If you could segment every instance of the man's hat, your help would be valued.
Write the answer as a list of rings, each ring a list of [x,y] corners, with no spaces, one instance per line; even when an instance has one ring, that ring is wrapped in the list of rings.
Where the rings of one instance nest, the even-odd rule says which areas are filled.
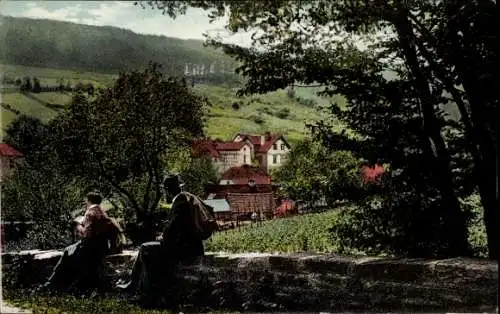
[[[177,174],[169,174],[165,176],[163,183],[164,188],[166,188],[174,186],[182,188],[185,184],[182,180],[182,178]]]

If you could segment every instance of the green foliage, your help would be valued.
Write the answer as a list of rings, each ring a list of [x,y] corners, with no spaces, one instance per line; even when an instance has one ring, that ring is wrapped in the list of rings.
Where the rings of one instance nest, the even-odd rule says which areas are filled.
[[[461,200],[462,206],[464,211],[469,217],[469,242],[473,251],[475,256],[482,257],[487,257],[488,255],[487,238],[483,214],[484,211],[481,202],[481,200],[478,194],[471,194],[471,195]]]
[[[289,117],[290,115],[290,109],[288,108],[283,108],[277,112],[276,115],[277,117],[281,119],[285,119]]]
[[[35,247],[41,249],[48,249],[65,247],[71,241],[70,212],[83,205],[84,195],[78,180],[64,172],[61,166],[61,161],[54,149],[54,143],[58,138],[51,127],[33,118],[25,116],[21,116],[8,127],[5,141],[20,150],[24,153],[24,160],[2,188],[2,218],[8,220],[19,220],[23,221],[30,220],[34,222],[33,226],[24,239],[18,243],[7,243],[7,249],[31,249]]]
[[[134,209],[138,223],[142,224],[145,239],[153,235],[152,225],[152,216],[162,195],[161,187],[164,165],[163,155],[169,150],[187,145],[192,138],[201,136],[203,132],[202,117],[203,100],[193,93],[184,81],[164,76],[157,64],[152,64],[143,72],[129,72],[121,74],[113,86],[99,90],[95,96],[86,95],[80,90],[76,92],[67,111],[50,122],[58,136],[54,144],[58,154],[63,160],[64,170],[69,174],[83,179],[89,184],[93,184],[102,191],[108,191],[126,207]]]
[[[138,314],[148,314],[165,313],[165,311],[151,310],[145,310],[140,308],[139,306],[125,300],[121,300],[114,298],[99,299],[83,298],[69,296],[45,297],[39,296],[28,298],[23,295],[8,295],[8,303],[20,308],[30,310],[34,313],[114,313],[118,314],[123,312]]]
[[[44,124],[37,118],[25,115],[19,115],[12,123],[7,126],[5,135],[3,139],[5,143],[10,145],[20,151],[25,155],[29,155],[33,152],[37,151],[46,140],[48,130],[46,125]]]
[[[41,158],[31,164],[29,159],[17,170],[2,189],[2,218],[6,220],[30,220],[34,222],[32,229],[28,231],[26,238],[17,243],[7,243],[7,250],[20,249],[58,249],[67,245],[71,242],[71,231],[70,226],[71,218],[69,213],[83,205],[84,195],[73,180],[67,177],[58,170],[56,164],[48,158],[44,159]]]
[[[437,236],[442,232],[440,222],[436,220],[430,209],[411,207],[410,198],[401,199],[407,206],[389,207],[390,203],[379,196],[369,197],[367,202],[362,203],[358,206],[354,206],[349,210],[342,211],[338,217],[338,223],[330,230],[334,239],[338,239],[338,253],[349,253],[353,248],[357,248],[369,254],[390,254],[400,256],[438,256],[444,244],[438,240],[444,238]],[[469,233],[468,241],[475,257],[487,257],[487,242],[480,200],[477,194],[473,194],[462,201],[462,207],[467,217]],[[426,228],[421,227],[425,222]]]
[[[217,182],[217,173],[210,157],[205,155],[196,158],[192,156],[190,148],[181,148],[181,149],[169,151],[165,156],[167,166],[165,167],[172,173],[178,173],[184,182],[185,183],[184,190],[197,195],[204,195],[204,186],[209,183],[213,183]]]
[[[103,298],[86,298],[70,296],[39,296],[31,297],[26,293],[7,291],[4,290],[5,301],[9,304],[23,309],[30,310],[34,313],[45,313],[49,314],[64,313],[110,313],[119,314],[123,313],[138,314],[168,314],[173,312],[164,310],[149,310],[143,309],[138,305],[130,300],[109,297]],[[196,309],[196,311],[215,314],[222,313],[228,314],[235,313],[240,313],[229,310],[212,310],[207,312],[206,309]]]
[[[328,230],[338,223],[338,218],[340,211],[348,209],[337,209],[328,211],[323,213],[311,214],[289,218],[278,219],[255,224],[228,231],[216,233],[205,244],[207,251],[218,251],[235,253],[240,252],[267,252],[272,253],[279,252],[284,253],[307,252],[337,252],[337,239],[333,239],[329,233]]]
[[[325,196],[328,203],[331,205],[337,200],[352,199],[358,199],[362,194],[362,182],[360,174],[360,162],[350,152],[344,151],[332,151],[326,148],[316,141],[305,139],[294,146],[289,155],[285,164],[273,173],[274,181],[281,185],[282,192],[293,199],[306,201],[311,203]]]
[[[261,115],[253,115],[249,117],[251,118],[250,119],[254,121],[255,123],[260,125],[264,123],[264,120]]]

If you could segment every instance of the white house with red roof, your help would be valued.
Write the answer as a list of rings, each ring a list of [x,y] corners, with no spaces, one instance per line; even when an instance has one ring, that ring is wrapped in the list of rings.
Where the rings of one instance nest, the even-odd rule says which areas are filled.
[[[5,143],[0,143],[0,184],[3,184],[6,179],[11,175],[18,165],[22,162],[23,154],[14,148],[9,145]]]
[[[281,134],[273,133],[267,133],[263,135],[259,135],[239,133],[230,141],[198,140],[193,143],[193,151],[194,155],[207,154],[212,157],[215,166],[221,175],[230,169],[236,167],[241,167],[245,165],[252,165],[255,160],[258,162],[259,166],[267,172],[272,169],[281,166],[286,159],[290,149],[290,145]]]
[[[290,146],[284,137],[284,136],[278,133],[272,133],[268,132],[263,135],[258,135],[239,133],[233,139],[234,142],[249,141],[254,145],[254,157],[258,162],[260,167],[269,172],[269,171],[282,165],[286,160],[290,150]]]

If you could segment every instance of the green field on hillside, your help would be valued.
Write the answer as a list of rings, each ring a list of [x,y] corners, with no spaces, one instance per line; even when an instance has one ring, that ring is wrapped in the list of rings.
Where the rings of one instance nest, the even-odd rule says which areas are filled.
[[[206,122],[206,134],[211,137],[225,139],[232,137],[236,132],[253,132],[257,133],[266,131],[281,132],[286,135],[292,143],[307,134],[305,124],[326,117],[325,107],[332,99],[321,98],[315,95],[316,90],[312,88],[304,88],[296,89],[295,98],[290,98],[284,90],[266,94],[241,97],[236,97],[236,90],[218,86],[208,85],[195,85],[195,91],[206,97],[209,101],[210,105],[207,111]],[[2,132],[18,114],[25,114],[37,117],[43,121],[47,121],[55,116],[59,110],[52,105],[65,105],[71,100],[71,94],[66,92],[28,93],[22,94],[14,88],[7,88],[2,91],[2,103],[1,114]],[[69,81],[72,85],[81,82],[102,86],[111,84],[116,76],[107,74],[54,69],[5,65],[0,65],[0,69],[7,77],[20,78],[27,76],[39,78],[42,85],[55,85],[60,78],[65,82]],[[308,102],[302,101],[296,97],[313,100]]]
[[[206,241],[206,250],[214,252],[241,253],[240,252],[294,253],[299,252],[334,252],[338,249],[336,239],[332,238],[328,230],[334,226],[338,219],[340,211],[345,210],[349,210],[350,207],[344,207],[320,213],[302,215],[286,218],[272,220],[245,226],[240,228],[217,233],[212,236],[210,240]]]

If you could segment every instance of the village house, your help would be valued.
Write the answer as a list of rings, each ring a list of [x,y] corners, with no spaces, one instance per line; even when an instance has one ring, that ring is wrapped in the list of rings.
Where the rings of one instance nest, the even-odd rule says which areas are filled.
[[[237,221],[246,221],[250,220],[252,214],[255,213],[260,217],[267,218],[272,218],[275,210],[278,206],[275,194],[274,187],[270,184],[255,184],[251,180],[249,184],[241,184],[221,185],[217,184],[207,185],[205,188],[206,200],[217,207],[216,200],[225,200],[229,206],[229,211],[226,206],[221,206],[220,212],[221,219],[223,215],[224,220]],[[224,215],[221,211],[225,211]]]
[[[0,184],[4,184],[5,180],[9,178],[20,164],[22,162],[24,155],[16,149],[5,143],[0,143]]]
[[[235,136],[232,141],[198,140],[193,142],[193,154],[198,155],[208,154],[212,159],[215,166],[220,176],[232,167],[240,167],[246,165],[251,165],[257,163],[259,167],[263,169],[267,172],[282,165],[285,161],[290,150],[290,146],[281,134],[270,133],[268,132],[263,135],[255,135],[240,133]]]

